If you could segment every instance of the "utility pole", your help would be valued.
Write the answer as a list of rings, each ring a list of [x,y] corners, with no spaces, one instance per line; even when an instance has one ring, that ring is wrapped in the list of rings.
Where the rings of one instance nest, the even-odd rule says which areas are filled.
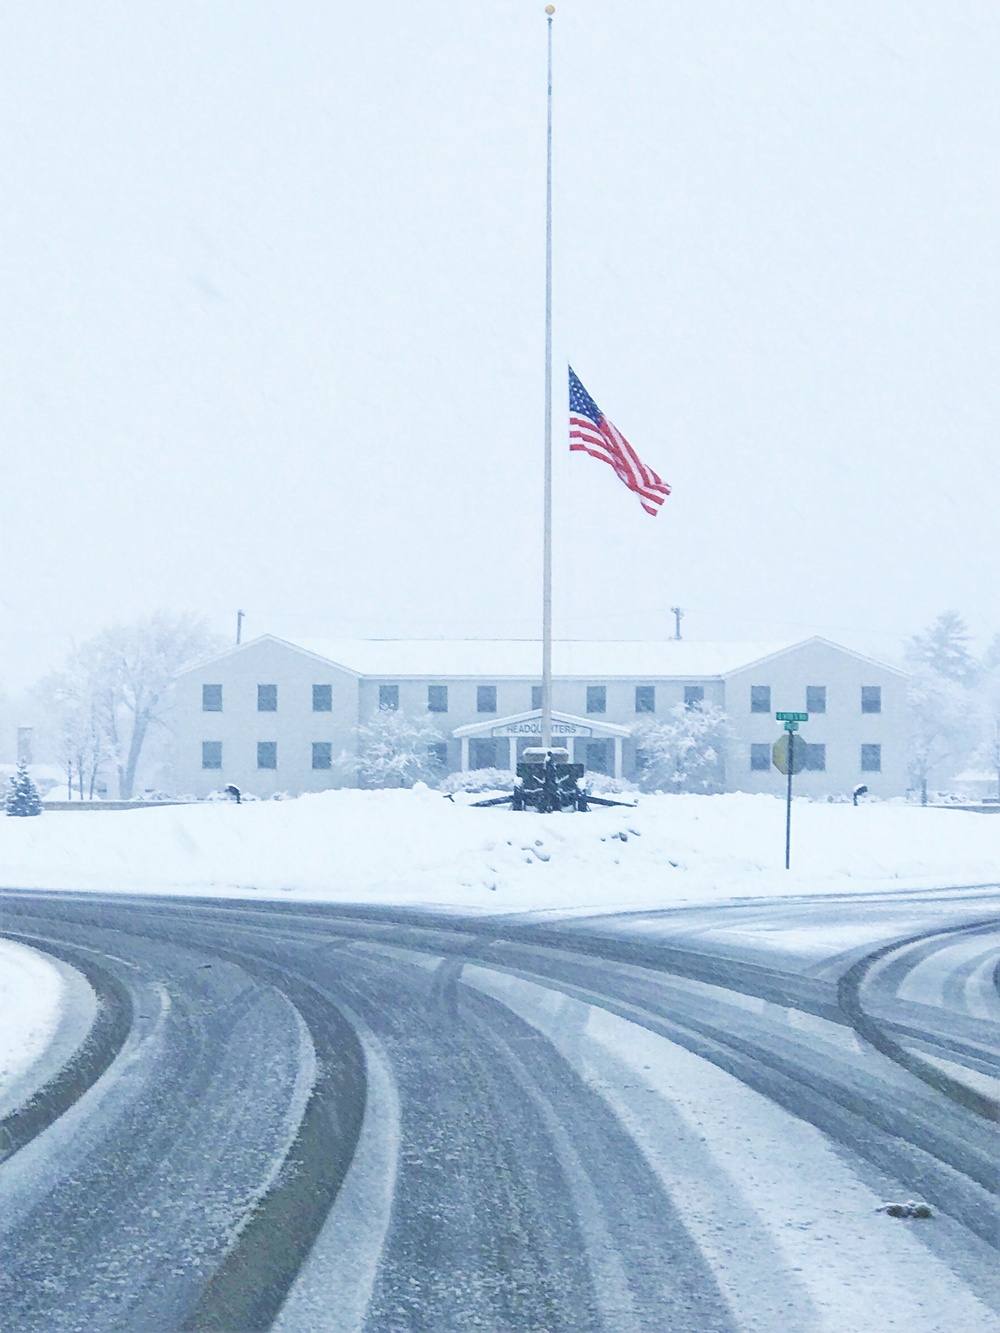
[[[674,639],[678,641],[681,640],[681,634],[680,623],[684,613],[680,607],[672,607],[671,612],[675,618],[675,632]]]
[[[237,610],[237,621],[236,644],[240,646],[241,640],[242,628],[242,624],[244,617],[244,612],[241,610]]]

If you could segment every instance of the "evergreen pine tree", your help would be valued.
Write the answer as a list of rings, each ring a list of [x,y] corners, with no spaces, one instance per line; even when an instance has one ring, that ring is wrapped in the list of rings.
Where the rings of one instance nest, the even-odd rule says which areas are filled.
[[[925,632],[910,639],[906,649],[906,660],[917,669],[929,668],[940,677],[967,687],[975,685],[980,670],[968,646],[970,637],[966,623],[955,611],[942,613]]]
[[[8,816],[30,816],[41,815],[43,808],[39,794],[28,772],[27,765],[23,760],[19,762],[16,775],[10,779],[10,788],[6,802],[6,812]]]
[[[981,661],[982,669],[986,672],[991,672],[1000,666],[1000,633],[997,633],[992,639],[985,652]]]

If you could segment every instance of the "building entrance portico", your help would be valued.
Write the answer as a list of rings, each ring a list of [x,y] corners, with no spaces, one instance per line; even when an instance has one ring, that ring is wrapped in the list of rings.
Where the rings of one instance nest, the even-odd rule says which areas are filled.
[[[524,748],[541,745],[541,709],[520,714],[471,724],[454,729],[453,736],[461,743],[461,771],[466,772],[471,768],[486,767],[508,768],[513,773]],[[585,718],[553,711],[552,716],[552,744],[565,746],[577,762],[583,762],[594,771],[611,771],[614,777],[622,777],[623,742],[631,735],[628,728],[589,717]],[[606,757],[608,748],[613,749],[613,762],[609,764]],[[592,746],[587,742],[604,742]]]

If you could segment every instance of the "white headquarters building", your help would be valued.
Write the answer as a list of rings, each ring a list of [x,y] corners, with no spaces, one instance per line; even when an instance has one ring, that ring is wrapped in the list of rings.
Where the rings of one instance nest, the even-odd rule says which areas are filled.
[[[532,641],[288,641],[267,634],[185,669],[177,675],[175,774],[178,790],[204,796],[231,783],[258,796],[315,791],[351,784],[338,760],[356,752],[355,726],[381,707],[430,718],[441,734],[436,749],[442,773],[489,767],[513,768],[521,751],[540,737],[540,645]],[[553,738],[590,770],[630,778],[636,769],[634,727],[650,719],[665,718],[676,704],[714,703],[726,711],[735,732],[719,764],[722,787],[730,791],[782,792],[784,780],[771,763],[771,747],[782,732],[775,711],[808,711],[800,734],[809,745],[808,769],[794,780],[802,794],[848,793],[862,782],[877,796],[902,795],[906,787],[905,673],[818,637],[789,644],[566,641],[553,644]]]

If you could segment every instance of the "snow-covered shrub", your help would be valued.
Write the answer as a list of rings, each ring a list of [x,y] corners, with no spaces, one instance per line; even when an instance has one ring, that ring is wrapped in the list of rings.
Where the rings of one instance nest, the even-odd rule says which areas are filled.
[[[354,729],[357,740],[357,756],[342,754],[336,764],[340,771],[356,778],[360,786],[367,788],[412,787],[417,781],[434,782],[440,777],[441,763],[437,749],[444,741],[442,734],[426,717],[408,715],[397,709],[380,708],[374,715]]]
[[[446,793],[466,792],[475,793],[494,791],[512,791],[514,786],[514,774],[508,770],[502,770],[494,768],[484,768],[461,773],[450,774],[438,784],[439,790]]]
[[[6,801],[6,815],[23,817],[40,815],[44,809],[37,789],[28,772],[26,761],[21,760],[18,764],[16,775],[10,779],[10,786]]]
[[[726,713],[714,704],[702,702],[691,706],[681,703],[674,706],[665,720],[649,720],[638,725],[633,732],[636,741],[637,777],[641,790],[649,791],[716,793],[722,789],[724,745],[734,731]]]

